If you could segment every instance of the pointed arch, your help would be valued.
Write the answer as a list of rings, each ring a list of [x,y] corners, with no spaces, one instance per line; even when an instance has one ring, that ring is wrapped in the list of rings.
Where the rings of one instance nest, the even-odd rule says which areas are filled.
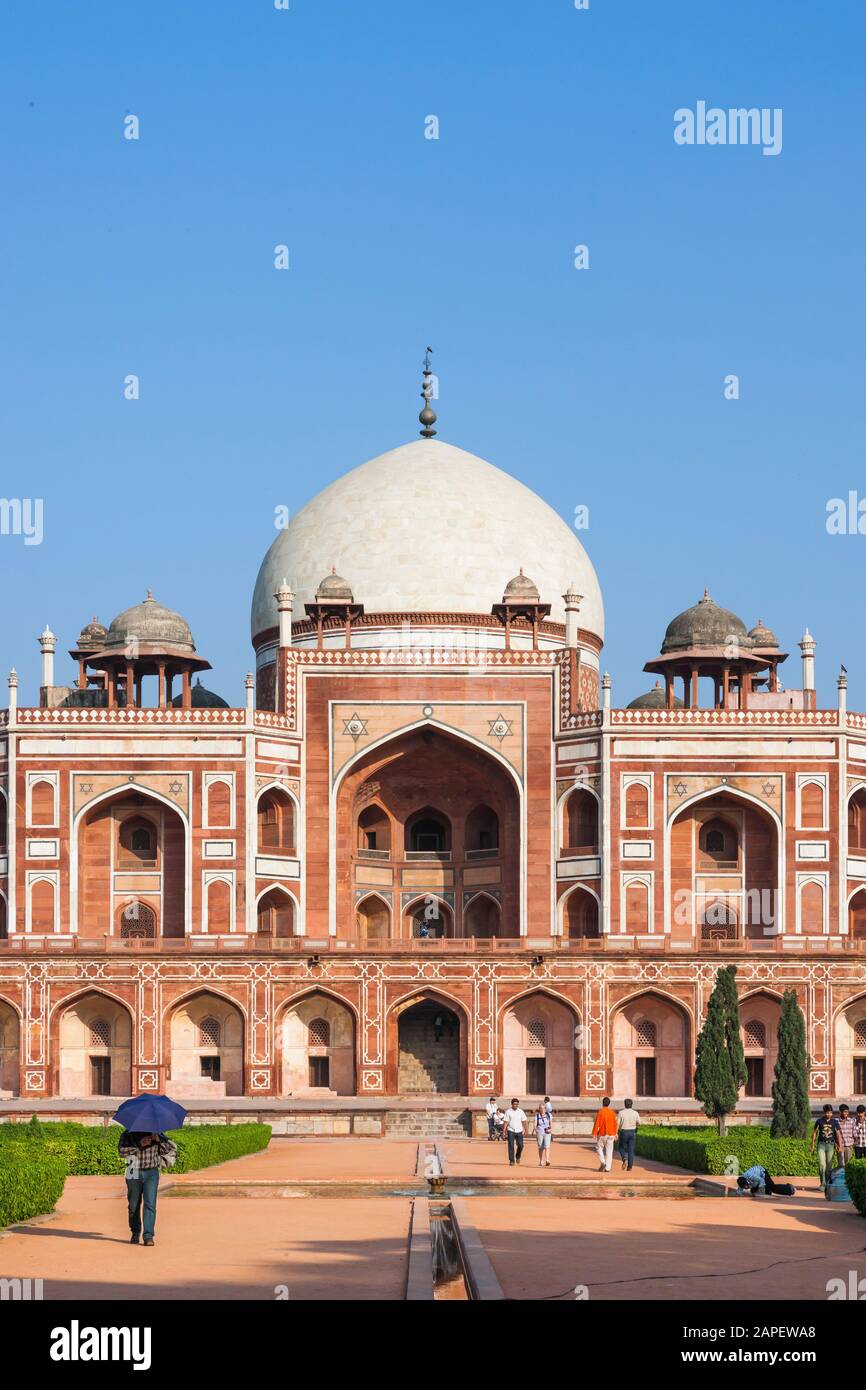
[[[80,839],[82,826],[97,808],[107,803],[138,795],[145,801],[153,801],[166,808],[179,818],[183,832],[183,897],[182,930],[177,933],[179,940],[189,935],[191,922],[192,867],[192,833],[189,815],[166,795],[149,787],[134,783],[122,783],[97,794],[83,804],[74,815],[70,833],[69,851],[70,861],[69,873],[70,933],[79,934]]]
[[[391,904],[378,892],[371,890],[363,895],[355,904],[354,911],[358,939],[362,941],[370,941],[389,940],[393,935],[393,912]]]
[[[466,1094],[468,1073],[468,1036],[470,1024],[469,1013],[465,1005],[444,991],[425,986],[407,992],[391,1003],[384,1018],[387,1045],[386,1090],[395,1095],[404,1091],[418,1093]]]
[[[170,1077],[166,1080],[168,1092],[180,1098],[186,1095],[244,1095],[245,1055],[248,1021],[245,1005],[209,984],[186,990],[168,1004],[163,1015],[164,1054],[169,1060]],[[219,1024],[219,1043],[201,1041],[199,1026],[203,1019],[215,1019]]]
[[[432,898],[435,902],[437,909],[441,909],[438,920],[434,918],[427,918],[432,936],[443,937],[454,937],[456,932],[456,916],[454,908],[441,893],[433,891],[426,893],[419,893],[402,907],[401,914],[407,940],[414,937],[413,926],[420,916],[418,909],[429,905]]]
[[[691,1094],[694,1050],[694,1018],[690,1008],[683,1000],[649,985],[632,991],[612,1004],[609,1016],[609,1054],[612,1060],[614,1093],[630,1096],[687,1096]],[[653,1041],[649,1041],[650,1033],[640,1034],[635,1025],[648,1022],[654,1025]]]

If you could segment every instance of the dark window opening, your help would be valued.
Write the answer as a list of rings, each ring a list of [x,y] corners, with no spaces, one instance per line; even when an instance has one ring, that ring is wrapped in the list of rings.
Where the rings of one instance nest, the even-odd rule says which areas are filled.
[[[746,1057],[747,1077],[745,1094],[750,1097],[764,1097],[764,1059],[756,1057]]]
[[[310,1056],[309,1061],[309,1083],[311,1087],[330,1088],[329,1072],[330,1068],[330,1059],[326,1056]]]
[[[544,1095],[546,1091],[546,1058],[526,1058],[526,1092],[533,1095]]]
[[[209,1080],[220,1081],[220,1059],[219,1055],[211,1055],[200,1057],[200,1073],[202,1077]]]
[[[636,1091],[639,1096],[652,1097],[656,1095],[656,1058],[638,1058],[636,1065]]]
[[[91,1085],[91,1094],[101,1096],[107,1096],[111,1094],[111,1061],[109,1057],[90,1057]]]

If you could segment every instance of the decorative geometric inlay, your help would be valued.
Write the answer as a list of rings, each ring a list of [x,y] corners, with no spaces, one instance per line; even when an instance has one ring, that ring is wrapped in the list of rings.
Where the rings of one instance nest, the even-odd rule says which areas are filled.
[[[493,1072],[488,1070],[475,1070],[474,1090],[492,1090],[494,1083]]]
[[[350,718],[343,720],[343,731],[351,736],[356,743],[360,737],[366,735],[367,731],[367,721],[356,712]]]
[[[811,1074],[810,1087],[813,1091],[824,1092],[829,1090],[829,1074],[823,1071],[813,1071]]]
[[[586,1086],[588,1091],[604,1091],[605,1087],[605,1073],[602,1071],[586,1071]]]
[[[433,706],[427,704],[422,707],[422,715],[426,718],[432,718],[434,711]]]
[[[681,781],[674,785],[673,789],[677,796],[681,797],[685,796],[687,789],[686,785]]]
[[[382,1072],[373,1070],[365,1070],[362,1074],[362,1084],[365,1090],[381,1090],[383,1085]]]
[[[501,712],[493,719],[488,721],[489,733],[491,737],[495,737],[501,744],[505,738],[512,733],[513,720],[507,719]]]
[[[150,1090],[156,1090],[158,1086],[158,1073],[153,1070],[140,1070],[138,1074],[138,1079],[139,1089],[143,1091]]]
[[[79,790],[85,794],[90,793],[93,789],[93,784],[90,782],[81,782],[79,785]]]
[[[776,788],[774,784],[766,780],[762,785],[762,789],[765,795],[771,797],[776,795]]]
[[[173,780],[169,785],[169,790],[173,795],[177,795],[184,789],[182,784],[178,780]]]
[[[41,1071],[26,1072],[26,1088],[29,1090],[40,1090],[45,1088],[45,1074]]]
[[[252,1071],[251,1076],[251,1090],[267,1090],[270,1086],[270,1069],[257,1069]]]

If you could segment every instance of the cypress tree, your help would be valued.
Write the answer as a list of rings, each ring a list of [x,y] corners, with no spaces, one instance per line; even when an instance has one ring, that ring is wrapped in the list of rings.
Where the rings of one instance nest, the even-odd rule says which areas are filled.
[[[707,1116],[716,1120],[720,1137],[726,1133],[726,1117],[734,1108],[747,1075],[743,1048],[739,1034],[739,1010],[736,989],[736,967],[720,968],[708,1004],[706,1018],[697,1040],[694,1084],[696,1097],[702,1102]]]
[[[806,1050],[806,1037],[805,1020],[798,1003],[795,989],[785,991],[777,1033],[778,1052],[772,1089],[773,1108],[771,1134],[772,1138],[804,1138],[808,1133],[811,1116],[808,1088],[809,1059]]]

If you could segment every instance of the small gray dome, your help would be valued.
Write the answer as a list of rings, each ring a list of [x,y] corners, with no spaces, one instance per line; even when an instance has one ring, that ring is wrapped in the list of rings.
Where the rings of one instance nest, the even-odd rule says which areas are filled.
[[[502,604],[519,604],[523,603],[536,604],[540,602],[540,593],[534,582],[525,575],[521,566],[519,574],[511,579],[506,586],[503,596]]]
[[[759,618],[755,627],[749,631],[749,636],[756,647],[761,648],[769,648],[778,647],[778,641],[774,633],[769,628],[764,625],[763,620]]]
[[[751,648],[753,643],[742,620],[733,613],[718,606],[705,590],[703,598],[694,606],[686,610],[673,619],[667,628],[661,650],[662,654],[698,647],[724,647],[733,641],[743,648]]]
[[[320,602],[353,602],[353,595],[351,587],[347,581],[337,574],[333,567],[331,571],[320,583],[316,591],[316,600]]]
[[[203,686],[200,679],[197,679],[191,690],[191,704],[193,708],[229,708],[228,702],[218,695]],[[182,693],[172,698],[172,707],[182,707]]]
[[[109,630],[97,620],[95,614],[92,621],[84,626],[78,636],[76,643],[77,649],[94,649],[103,645]]]
[[[155,647],[184,648],[193,653],[195,649],[192,633],[185,619],[178,614],[155,601],[149,590],[147,596],[143,602],[124,611],[114,618],[110,626],[105,643],[106,647],[123,647],[133,640]]]
[[[630,709],[666,709],[665,691],[658,680],[654,688],[630,702],[626,708]],[[674,708],[683,708],[683,702],[681,698],[674,696]]]

